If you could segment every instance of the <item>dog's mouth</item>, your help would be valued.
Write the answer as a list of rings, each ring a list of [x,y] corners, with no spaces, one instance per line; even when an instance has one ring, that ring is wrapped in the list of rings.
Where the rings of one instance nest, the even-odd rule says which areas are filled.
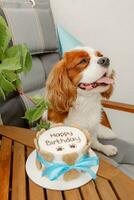
[[[103,73],[105,74],[100,78],[94,82],[92,83],[82,83],[84,82],[79,83],[78,87],[81,89],[85,90],[89,90],[99,87],[97,86],[101,86],[105,87],[109,85],[114,83],[114,80],[112,78],[108,77],[107,78],[107,73]]]

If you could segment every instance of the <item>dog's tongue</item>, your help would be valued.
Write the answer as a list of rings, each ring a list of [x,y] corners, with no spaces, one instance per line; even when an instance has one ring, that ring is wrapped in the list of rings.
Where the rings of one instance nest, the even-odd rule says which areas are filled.
[[[99,86],[99,84],[104,84],[102,83],[109,85],[114,83],[114,80],[108,77],[103,77],[99,79],[96,81],[96,82],[88,84],[86,83],[81,83],[80,86],[81,88],[86,90],[90,90],[96,87],[97,86]]]
[[[103,77],[99,79],[95,82],[98,83],[104,83],[110,85],[108,84],[113,84],[114,82],[114,80],[108,77]]]

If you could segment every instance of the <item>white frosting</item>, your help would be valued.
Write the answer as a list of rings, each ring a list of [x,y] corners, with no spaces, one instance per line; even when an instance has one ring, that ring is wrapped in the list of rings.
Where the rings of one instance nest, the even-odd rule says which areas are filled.
[[[43,133],[39,136],[38,143],[39,147],[41,151],[46,151],[51,153],[55,156],[61,157],[64,154],[68,153],[77,152],[78,154],[81,153],[82,148],[86,145],[87,141],[87,140],[83,132],[77,128],[65,126],[58,126],[60,127],[55,127],[48,130]]]

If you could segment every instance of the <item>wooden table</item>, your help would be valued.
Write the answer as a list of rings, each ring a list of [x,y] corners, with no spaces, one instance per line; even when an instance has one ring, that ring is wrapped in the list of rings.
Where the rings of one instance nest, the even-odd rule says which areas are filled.
[[[107,161],[100,157],[100,165],[97,178],[95,181],[91,181],[87,184],[77,189],[70,190],[62,192],[60,191],[55,191],[42,188],[35,184],[30,180],[26,174],[25,169],[25,162],[29,153],[34,149],[33,139],[35,136],[35,132],[30,130],[21,128],[6,126],[0,126],[0,137],[1,141],[0,154],[0,200],[9,200],[7,199],[16,200],[100,200],[115,200],[119,199],[124,200],[134,200],[134,181],[132,180],[118,169],[114,167]]]

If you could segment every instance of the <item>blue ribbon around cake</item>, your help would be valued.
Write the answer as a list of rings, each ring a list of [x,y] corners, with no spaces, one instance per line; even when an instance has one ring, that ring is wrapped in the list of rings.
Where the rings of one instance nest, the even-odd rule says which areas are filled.
[[[97,156],[93,156],[91,157],[87,154],[84,155],[72,165],[62,164],[64,163],[53,162],[49,162],[44,159],[37,151],[36,154],[36,158],[41,164],[45,166],[45,168],[42,172],[42,176],[44,176],[48,178],[48,179],[52,181],[57,180],[60,176],[65,174],[67,172],[73,169],[86,172],[90,174],[91,178],[94,179],[96,178],[96,173],[91,169],[93,166],[97,166],[99,164],[99,160]]]

